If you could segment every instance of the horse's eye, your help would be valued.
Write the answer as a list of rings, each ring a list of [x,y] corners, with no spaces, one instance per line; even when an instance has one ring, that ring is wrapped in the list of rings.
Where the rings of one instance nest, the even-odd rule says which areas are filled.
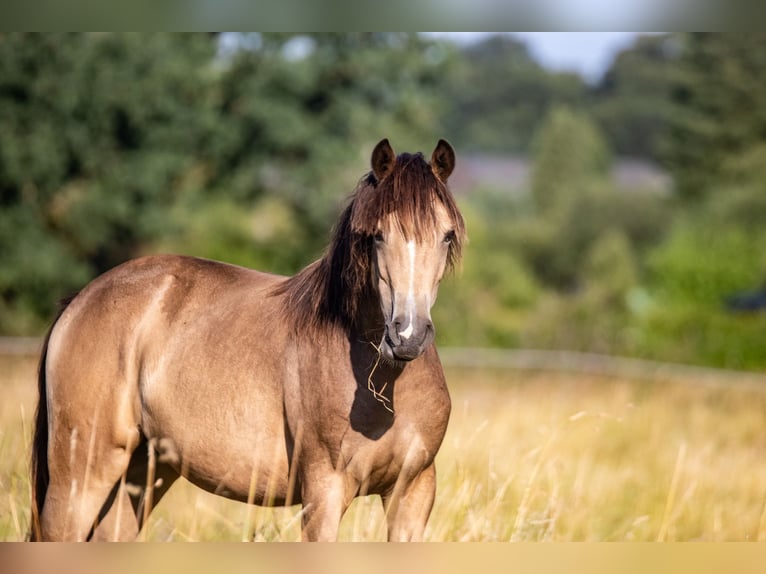
[[[445,235],[443,240],[445,244],[449,244],[453,242],[456,236],[455,232],[456,231],[452,230],[445,234]]]
[[[379,231],[375,233],[374,238],[375,242],[380,243],[386,242],[384,236],[382,232]]]

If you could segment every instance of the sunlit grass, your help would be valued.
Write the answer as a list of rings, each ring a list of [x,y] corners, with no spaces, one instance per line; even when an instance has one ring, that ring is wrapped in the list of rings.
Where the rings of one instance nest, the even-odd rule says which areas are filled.
[[[28,359],[0,357],[0,541],[23,540],[28,526],[30,491],[28,475],[28,468],[31,428],[36,402],[37,385],[35,376],[36,368],[36,359]]]
[[[449,428],[437,460],[438,492],[426,537],[433,541],[757,540],[766,538],[766,384],[763,390],[736,386],[716,388],[687,382],[637,381],[558,374],[533,374],[509,371],[451,370],[447,373],[454,404]],[[152,516],[143,536],[148,540],[296,540],[300,538],[300,508],[259,509],[211,495],[181,480],[173,487]],[[28,524],[29,488],[27,477],[28,443],[35,398],[34,359],[0,359],[0,540],[22,540]],[[341,524],[341,540],[385,540],[385,519],[378,496],[356,500]]]
[[[759,391],[702,388],[691,384],[659,382],[647,383],[557,375],[499,374],[495,378],[483,372],[453,374],[455,406],[451,427],[439,457],[442,479],[430,531],[431,539],[484,540],[756,540],[762,533],[762,512],[766,486],[766,394]]]

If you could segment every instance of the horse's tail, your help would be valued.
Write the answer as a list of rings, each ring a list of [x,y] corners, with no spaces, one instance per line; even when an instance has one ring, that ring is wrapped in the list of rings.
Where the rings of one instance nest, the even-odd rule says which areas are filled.
[[[31,541],[41,541],[41,527],[40,518],[49,482],[48,453],[48,412],[46,384],[46,364],[49,341],[54,327],[66,308],[76,295],[74,295],[60,302],[59,310],[44,339],[38,369],[38,393],[39,397],[36,411],[30,470],[32,496],[31,505],[30,529],[27,537]]]

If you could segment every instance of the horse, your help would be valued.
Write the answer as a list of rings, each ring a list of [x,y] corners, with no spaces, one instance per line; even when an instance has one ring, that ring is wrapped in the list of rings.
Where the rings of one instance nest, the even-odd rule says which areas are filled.
[[[333,231],[323,256],[290,278],[214,261],[178,255],[151,255],[125,262],[93,280],[62,306],[43,342],[38,379],[39,401],[35,419],[31,469],[32,495],[29,540],[80,541],[135,540],[153,509],[179,476],[217,495],[261,506],[301,506],[301,539],[311,541],[336,541],[342,516],[355,497],[378,494],[384,505],[389,541],[421,540],[436,495],[434,459],[446,432],[451,406],[443,369],[433,341],[435,331],[430,312],[441,280],[460,258],[466,226],[446,182],[455,165],[455,152],[449,143],[440,139],[428,162],[421,153],[396,155],[386,138],[372,150],[371,171],[361,178]]]

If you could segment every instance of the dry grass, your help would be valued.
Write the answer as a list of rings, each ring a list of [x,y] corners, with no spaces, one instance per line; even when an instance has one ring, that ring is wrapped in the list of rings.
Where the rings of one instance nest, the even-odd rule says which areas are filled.
[[[25,537],[29,516],[30,487],[28,477],[28,468],[31,428],[36,402],[36,359],[0,356],[0,541],[19,540]]]
[[[440,459],[443,477],[430,531],[431,539],[484,540],[749,540],[765,535],[762,515],[766,483],[766,392],[733,388],[724,390],[677,383],[625,381],[557,375],[498,374],[495,378],[476,372],[456,376],[455,411]]]
[[[453,399],[453,415],[437,464],[439,482],[436,502],[426,535],[429,540],[503,541],[700,540],[766,540],[766,390],[734,385],[724,388],[658,381],[645,382],[589,377],[480,370],[452,370],[448,373]],[[300,509],[260,509],[222,499],[179,481],[153,514],[144,536],[150,540],[298,540]],[[35,398],[34,359],[0,358],[0,541],[22,539],[27,528],[29,491],[27,479],[28,439]],[[385,529],[379,498],[357,499],[342,523],[342,540],[383,540]]]

